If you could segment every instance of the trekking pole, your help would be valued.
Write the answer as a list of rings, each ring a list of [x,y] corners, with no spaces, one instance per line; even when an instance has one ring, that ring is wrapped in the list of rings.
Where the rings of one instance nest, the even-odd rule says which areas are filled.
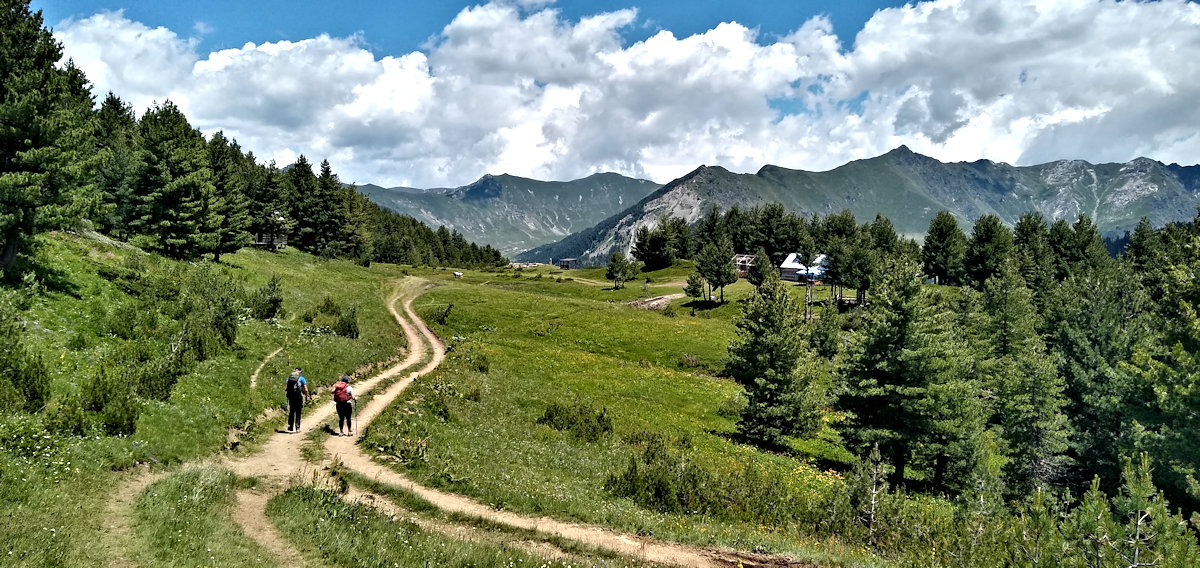
[[[354,422],[354,428],[355,436],[359,435],[357,420],[357,402],[356,398],[353,402]]]

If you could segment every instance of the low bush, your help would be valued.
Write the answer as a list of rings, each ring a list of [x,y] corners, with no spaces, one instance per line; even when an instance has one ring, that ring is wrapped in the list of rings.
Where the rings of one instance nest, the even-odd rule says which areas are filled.
[[[40,355],[35,355],[26,348],[23,336],[25,328],[19,312],[7,297],[0,297],[0,411],[10,411],[19,410],[29,412],[40,410],[50,396],[50,383],[49,372]]]
[[[339,304],[329,296],[327,295],[317,307],[318,312],[328,315],[338,315],[342,310]]]
[[[338,319],[335,323],[332,328],[335,333],[340,336],[355,339],[359,338],[359,328],[357,314],[357,308],[352,306],[341,313]]]
[[[577,402],[570,406],[552,402],[545,410],[542,416],[536,420],[536,424],[548,426],[553,429],[567,432],[577,439],[586,442],[596,442],[611,434],[613,429],[611,419],[607,414],[607,409],[596,410],[588,403]]]
[[[246,303],[252,317],[261,320],[271,319],[280,315],[283,298],[281,286],[281,278],[275,274],[265,285],[248,296]]]

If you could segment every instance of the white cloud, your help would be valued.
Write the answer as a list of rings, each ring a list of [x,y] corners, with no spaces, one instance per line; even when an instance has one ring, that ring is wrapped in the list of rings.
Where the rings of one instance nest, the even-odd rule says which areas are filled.
[[[128,20],[119,11],[57,24],[55,33],[101,93],[110,88],[142,110],[153,100],[173,99],[206,132],[222,129],[260,156],[281,160],[303,153],[316,162],[327,156],[346,181],[423,186],[460,186],[489,171],[561,180],[608,170],[666,181],[705,163],[751,172],[766,163],[819,170],[884,152],[900,144],[942,159],[1033,163],[1061,158],[1124,161],[1140,155],[1184,163],[1197,162],[1200,85],[1200,6],[1185,2],[940,0],[879,11],[848,47],[840,44],[827,18],[814,17],[783,38],[767,43],[745,26],[728,22],[687,38],[662,31],[641,42],[625,44],[620,31],[641,23],[635,10],[625,10],[568,22],[543,0],[486,3],[462,10],[423,51],[386,57],[369,51],[363,38],[321,36],[300,41],[255,44],[197,55],[194,40]]]

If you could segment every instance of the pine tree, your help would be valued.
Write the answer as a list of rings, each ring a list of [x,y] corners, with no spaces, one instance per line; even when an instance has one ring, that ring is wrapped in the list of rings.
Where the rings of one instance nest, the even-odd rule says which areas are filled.
[[[167,101],[148,110],[139,122],[139,134],[142,141],[141,162],[135,175],[134,189],[139,201],[137,217],[130,223],[131,230],[137,234],[133,240],[144,248],[178,259],[193,259],[214,250],[217,243],[215,224],[210,217],[215,192],[205,141],[199,132],[191,127],[183,113],[171,102]]]
[[[696,230],[696,236],[695,251],[701,251],[708,244],[718,244],[727,234],[724,227],[723,218],[717,207],[713,204],[707,211],[699,223]]]
[[[1027,495],[1035,488],[1046,487],[1060,479],[1069,465],[1065,459],[1068,435],[1063,381],[1038,332],[1041,322],[1034,306],[1032,293],[1017,273],[1015,263],[1008,263],[1002,269],[1001,274],[988,280],[984,288],[984,309],[987,315],[986,331],[989,352],[981,365],[985,383],[995,395],[997,423],[1008,446],[1009,463],[1006,467],[1007,485],[1018,495]]]
[[[724,303],[723,292],[725,287],[736,282],[739,278],[733,260],[733,248],[731,239],[725,238],[715,245],[710,243],[701,252],[697,267],[701,274],[713,289],[719,291],[720,297],[720,303]]]
[[[775,273],[778,277],[778,273],[766,252],[764,248],[759,248],[754,258],[753,264],[748,268],[746,280],[750,283],[757,289],[768,279],[771,273]]]
[[[621,251],[614,251],[610,257],[606,273],[606,278],[614,282],[613,290],[622,288],[625,282],[634,278],[641,269],[640,262],[634,261],[630,261]]]
[[[961,283],[964,269],[963,265],[967,244],[966,237],[953,216],[947,210],[941,210],[931,221],[922,248],[922,259],[925,274],[934,278],[936,283],[946,285],[957,285]]]
[[[703,277],[698,269],[691,271],[688,277],[683,291],[687,296],[699,300],[700,298],[711,302],[711,296],[707,282]]]
[[[867,325],[845,372],[846,392],[839,398],[837,408],[848,416],[841,429],[852,450],[861,453],[877,443],[886,458],[896,467],[897,478],[903,480],[911,460],[918,459],[933,470],[924,472],[935,488],[963,488],[971,471],[970,462],[982,434],[986,412],[977,378],[969,371],[973,362],[953,311],[943,304],[947,301],[942,295],[922,297],[918,267],[915,261],[903,255],[891,259],[876,299],[869,310]]]
[[[99,130],[99,146],[96,184],[100,199],[99,211],[95,218],[99,229],[120,238],[129,238],[129,223],[136,217],[137,203],[134,193],[134,176],[139,167],[139,153],[140,141],[138,136],[137,121],[132,107],[110,92],[102,103],[98,112]]]
[[[964,258],[964,269],[967,283],[980,290],[987,279],[999,273],[1002,265],[1011,258],[1014,252],[1013,235],[997,216],[988,214],[979,218],[974,225]]]
[[[215,242],[213,247],[214,261],[219,261],[221,254],[234,252],[251,242],[252,237],[248,231],[250,225],[249,202],[247,195],[250,178],[250,171],[255,165],[248,162],[236,141],[228,141],[222,132],[217,132],[208,143],[209,166],[213,173],[214,193],[209,210],[210,229],[215,235]]]
[[[311,165],[305,156],[301,155],[296,162],[286,169],[283,176],[283,191],[287,202],[291,203],[291,219],[294,224],[292,236],[289,242],[299,249],[308,252],[316,252],[323,243],[319,233],[322,219],[329,205],[321,201],[321,191]]]
[[[667,216],[660,223],[666,231],[669,237],[669,243],[673,252],[675,257],[681,259],[692,259],[695,254],[695,239],[693,238],[692,231],[688,224],[687,220],[680,217]]]
[[[738,425],[739,431],[748,438],[762,444],[779,445],[785,436],[807,436],[818,430],[824,405],[827,381],[826,371],[806,347],[803,336],[803,323],[796,303],[776,273],[768,273],[767,278],[744,306],[742,315],[736,323],[737,336],[729,348],[730,357],[725,373],[744,387],[747,393],[747,403]]]
[[[1137,314],[1144,313],[1142,291],[1129,280],[1114,270],[1102,270],[1091,274],[1073,275],[1057,285],[1047,299],[1045,314],[1046,342],[1063,378],[1067,402],[1066,409],[1072,432],[1069,455],[1079,464],[1082,480],[1099,475],[1105,487],[1114,487],[1119,477],[1119,440],[1127,435],[1125,399],[1131,396],[1125,370],[1120,362],[1129,360],[1135,345],[1145,337],[1148,326]]]
[[[1013,229],[1015,254],[1018,270],[1034,294],[1035,305],[1042,307],[1046,295],[1054,282],[1054,256],[1049,243],[1050,235],[1048,226],[1039,212],[1028,212],[1021,216]]]
[[[69,226],[96,208],[99,202],[91,184],[97,162],[95,143],[97,124],[86,78],[71,62],[60,68],[61,48],[43,24],[41,12],[31,12],[28,0],[7,0],[0,9],[0,206],[0,270],[7,270],[16,262],[17,254],[31,251],[33,235],[47,230]]]
[[[664,225],[660,223],[660,225],[654,228],[643,226],[636,231],[631,252],[633,258],[643,263],[647,271],[659,270],[671,266],[675,260],[675,252],[671,245],[671,237]]]
[[[254,166],[250,168],[247,186],[248,208],[250,221],[247,231],[267,241],[278,240],[289,235],[294,231],[295,223],[291,215],[292,204],[288,199],[281,174],[273,162],[265,166]],[[247,162],[254,163],[253,154],[247,154]]]

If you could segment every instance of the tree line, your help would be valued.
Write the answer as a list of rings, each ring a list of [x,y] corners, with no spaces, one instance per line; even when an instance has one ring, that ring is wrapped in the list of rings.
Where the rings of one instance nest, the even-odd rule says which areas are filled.
[[[871,259],[870,278],[858,284],[871,291],[872,301],[847,313],[828,304],[814,323],[805,323],[798,303],[771,271],[744,306],[726,372],[747,388],[748,404],[739,425],[741,433],[760,444],[779,445],[789,436],[812,437],[826,420],[853,454],[864,457],[876,450],[890,470],[892,484],[937,494],[964,495],[985,484],[1001,497],[1019,502],[1041,490],[1061,496],[1084,494],[1094,479],[1099,490],[1114,494],[1120,488],[1127,459],[1146,454],[1163,497],[1190,515],[1200,509],[1195,477],[1200,463],[1200,439],[1192,422],[1200,408],[1200,326],[1196,325],[1200,293],[1200,218],[1155,229],[1144,219],[1129,236],[1127,249],[1117,258],[1110,256],[1094,224],[1086,216],[1049,223],[1038,213],[1027,213],[1011,229],[989,214],[978,219],[967,234],[944,210],[932,220],[923,246],[888,234],[886,218],[858,226],[847,213],[805,221],[835,267]],[[831,224],[857,228],[846,241],[824,227]]]
[[[341,183],[326,159],[317,169],[303,156],[283,169],[263,163],[220,131],[206,138],[171,101],[156,103],[138,118],[132,107],[110,92],[96,109],[86,77],[70,60],[61,66],[62,49],[42,23],[40,12],[31,12],[27,0],[16,0],[0,9],[0,27],[6,31],[0,47],[0,220],[0,265],[7,273],[20,256],[31,254],[35,235],[48,230],[72,228],[84,220],[102,232],[150,251],[175,259],[219,258],[259,240],[285,239],[300,250],[323,256],[392,263],[467,266],[500,265],[507,261],[494,248],[467,242],[459,233],[441,228],[435,231],[412,218],[381,208],[350,187]]]

